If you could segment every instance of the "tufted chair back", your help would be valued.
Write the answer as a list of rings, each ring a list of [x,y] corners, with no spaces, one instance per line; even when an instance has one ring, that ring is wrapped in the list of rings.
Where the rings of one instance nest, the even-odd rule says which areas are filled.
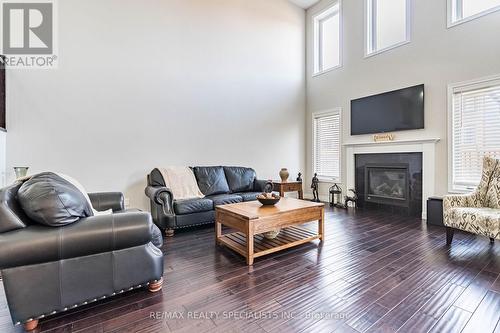
[[[486,207],[487,199],[487,194],[491,179],[495,170],[497,166],[498,160],[490,157],[483,157],[483,162],[482,175],[481,180],[475,191],[476,197],[479,202],[475,202],[474,206],[479,207]]]

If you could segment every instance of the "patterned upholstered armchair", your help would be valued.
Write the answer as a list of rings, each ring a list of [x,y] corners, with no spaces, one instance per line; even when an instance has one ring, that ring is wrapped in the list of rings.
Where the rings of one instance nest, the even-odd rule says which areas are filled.
[[[447,239],[447,245],[451,244],[453,237],[454,230],[459,229],[468,232],[488,237],[493,244],[495,239],[500,239],[500,161],[489,157],[485,157],[483,163],[482,178],[479,185],[473,193],[462,195],[448,195],[444,197],[443,204],[444,223],[446,227]]]

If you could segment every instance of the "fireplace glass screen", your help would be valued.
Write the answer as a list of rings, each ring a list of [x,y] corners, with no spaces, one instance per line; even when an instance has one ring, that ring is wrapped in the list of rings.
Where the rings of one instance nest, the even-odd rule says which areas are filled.
[[[377,167],[375,168],[368,168],[367,172],[368,172],[367,178],[368,182],[368,196],[373,196],[396,200],[406,200],[408,195],[407,182],[407,169],[397,168],[381,168]]]

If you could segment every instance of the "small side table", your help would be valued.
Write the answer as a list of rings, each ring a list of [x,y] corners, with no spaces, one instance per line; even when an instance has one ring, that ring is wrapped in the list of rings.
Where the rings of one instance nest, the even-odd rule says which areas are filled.
[[[282,198],[286,192],[298,192],[298,197],[299,199],[303,199],[303,191],[302,182],[296,181],[290,181],[286,182],[278,181],[273,181],[273,190],[279,192],[279,193]]]
[[[443,199],[444,198],[435,196],[433,197],[429,197],[427,201],[427,223],[430,224],[440,226],[444,226],[443,219]]]

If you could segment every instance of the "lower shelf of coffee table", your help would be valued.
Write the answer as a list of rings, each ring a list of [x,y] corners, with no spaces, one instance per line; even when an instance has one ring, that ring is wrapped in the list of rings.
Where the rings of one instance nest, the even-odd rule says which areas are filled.
[[[254,236],[254,252],[253,256],[256,257],[279,251],[306,243],[314,240],[319,239],[319,235],[314,231],[298,226],[292,226],[281,230],[277,237],[274,239],[266,239],[263,235],[259,234]],[[244,256],[247,254],[246,235],[240,232],[236,232],[227,234],[220,237],[218,242],[230,248]]]

